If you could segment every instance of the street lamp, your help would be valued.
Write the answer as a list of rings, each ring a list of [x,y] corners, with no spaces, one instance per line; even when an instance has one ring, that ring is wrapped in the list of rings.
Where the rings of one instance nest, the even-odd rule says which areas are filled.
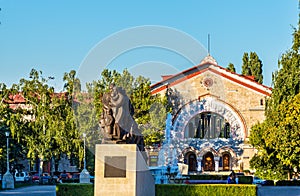
[[[83,133],[84,143],[84,169],[86,169],[86,153],[85,149],[86,143],[86,133]]]
[[[80,174],[80,183],[90,183],[90,175],[87,169],[86,168],[86,154],[85,150],[86,142],[86,133],[83,133],[84,143],[84,167],[81,173]]]
[[[3,177],[2,182],[2,188],[5,189],[14,189],[14,179],[12,175],[9,171],[9,137],[10,133],[9,131],[5,131],[5,134],[7,138],[7,170]]]
[[[9,174],[9,137],[10,133],[11,132],[7,131],[5,133],[7,140],[7,171]]]

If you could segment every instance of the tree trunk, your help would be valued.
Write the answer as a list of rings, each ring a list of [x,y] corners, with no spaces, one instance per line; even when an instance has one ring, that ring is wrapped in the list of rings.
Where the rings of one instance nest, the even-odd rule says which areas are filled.
[[[39,175],[42,175],[43,171],[43,156],[40,156],[39,158],[40,162],[39,167]]]

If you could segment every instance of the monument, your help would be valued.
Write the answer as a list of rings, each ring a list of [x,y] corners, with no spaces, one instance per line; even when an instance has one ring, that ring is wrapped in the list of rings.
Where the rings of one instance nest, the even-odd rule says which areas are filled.
[[[114,141],[113,143],[125,144],[136,144],[140,151],[144,151],[144,142],[142,133],[139,129],[137,124],[133,118],[134,109],[124,89],[120,87],[118,87],[114,84],[110,84],[109,89],[111,90],[104,94],[102,98],[103,108],[102,115],[100,121],[100,127],[102,127],[104,131],[104,143],[112,143],[107,141]]]
[[[100,122],[100,126],[105,136],[102,144],[96,145],[95,164],[95,187],[94,191],[95,195],[113,195],[140,196],[155,195],[155,183],[146,163],[146,159],[144,147],[144,141],[143,136],[137,124],[133,118],[133,107],[124,89],[113,84],[110,84],[109,91],[102,96],[103,110]]]

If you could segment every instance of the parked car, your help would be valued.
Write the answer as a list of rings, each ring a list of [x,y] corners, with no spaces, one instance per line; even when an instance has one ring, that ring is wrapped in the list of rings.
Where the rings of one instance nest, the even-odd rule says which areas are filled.
[[[44,173],[40,176],[39,183],[42,184],[48,184],[52,183],[52,178],[50,174],[48,173]]]
[[[53,175],[52,178],[52,183],[54,184],[59,183],[59,177],[57,175]]]
[[[38,173],[36,173],[32,175],[32,182],[37,183],[39,182],[40,177]]]
[[[73,179],[79,179],[80,177],[80,173],[73,173],[72,176]]]
[[[266,180],[261,179],[256,176],[254,176],[253,179],[253,184],[259,184],[264,185],[266,182]]]
[[[91,175],[90,176],[90,182],[93,183],[94,183],[94,181],[95,177]]]
[[[235,180],[238,185],[239,182],[239,178],[240,176],[244,176],[246,175],[242,172],[237,172],[239,173],[235,173],[236,180],[235,178]]]
[[[15,175],[15,181],[18,182],[29,182],[30,181],[30,177],[29,173],[25,172],[16,172]]]

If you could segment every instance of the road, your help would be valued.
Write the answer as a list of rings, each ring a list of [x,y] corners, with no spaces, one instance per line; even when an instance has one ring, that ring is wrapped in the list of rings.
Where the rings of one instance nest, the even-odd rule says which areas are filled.
[[[11,190],[8,190],[0,191],[0,196],[55,196],[56,194],[55,185],[34,185],[36,186],[31,186],[19,188]]]

